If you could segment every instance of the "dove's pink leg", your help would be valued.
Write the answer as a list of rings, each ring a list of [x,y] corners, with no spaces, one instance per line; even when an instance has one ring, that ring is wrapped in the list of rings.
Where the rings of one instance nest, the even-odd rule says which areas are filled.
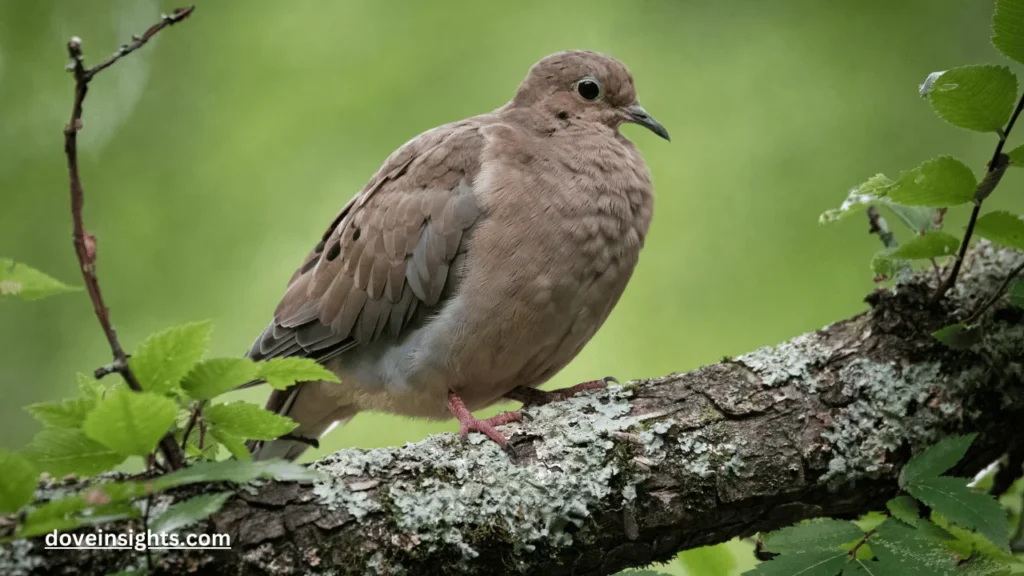
[[[603,379],[585,382],[571,387],[550,391],[546,391],[525,387],[518,387],[507,393],[504,397],[521,403],[525,406],[537,406],[567,399],[583,391],[606,388],[610,382],[619,383],[614,377],[607,377]]]
[[[522,416],[517,412],[506,412],[484,420],[475,418],[461,399],[451,391],[448,396],[448,408],[451,412],[460,422],[460,435],[464,437],[470,432],[474,431],[482,433],[503,448],[507,447],[507,440],[495,427],[509,422],[521,420]]]

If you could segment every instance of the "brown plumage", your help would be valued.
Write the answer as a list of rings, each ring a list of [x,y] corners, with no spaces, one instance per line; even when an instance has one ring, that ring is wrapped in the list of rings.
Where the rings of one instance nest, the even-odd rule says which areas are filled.
[[[465,429],[480,429],[500,442],[502,437],[460,408],[462,401],[470,411],[490,405],[515,388],[539,386],[574,358],[605,320],[629,281],[649,226],[653,204],[650,176],[636,148],[617,130],[623,122],[642,124],[667,139],[667,132],[639,106],[630,73],[619,61],[593,52],[575,51],[553,54],[533,66],[511,102],[496,111],[427,131],[400,147],[336,217],[293,278],[269,325],[248,353],[254,360],[303,355],[317,360],[339,375],[343,383],[308,382],[271,395],[267,408],[289,416],[301,424],[293,435],[314,439],[364,409],[439,419],[457,415]],[[257,447],[257,457],[298,457],[306,443],[278,440]]]

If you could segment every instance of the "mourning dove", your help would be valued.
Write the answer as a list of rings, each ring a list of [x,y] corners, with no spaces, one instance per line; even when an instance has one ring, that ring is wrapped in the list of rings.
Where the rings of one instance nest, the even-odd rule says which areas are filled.
[[[255,458],[296,458],[327,431],[366,410],[433,419],[459,418],[462,434],[478,430],[503,446],[506,438],[493,426],[518,418],[514,412],[479,421],[470,413],[507,397],[529,401],[549,393],[534,390],[568,364],[599,329],[621,296],[636,265],[652,217],[653,197],[649,172],[637,149],[618,129],[624,123],[640,124],[668,141],[668,132],[639,105],[632,76],[621,62],[590,51],[566,51],[546,57],[534,65],[510,102],[495,111],[429,130],[400,147],[334,219],[291,280],[271,322],[247,354],[255,360],[297,356],[315,359],[340,377],[341,383],[314,381],[271,393],[266,409],[291,417],[300,425],[289,437],[253,445]],[[563,395],[604,384],[597,382],[568,389]]]

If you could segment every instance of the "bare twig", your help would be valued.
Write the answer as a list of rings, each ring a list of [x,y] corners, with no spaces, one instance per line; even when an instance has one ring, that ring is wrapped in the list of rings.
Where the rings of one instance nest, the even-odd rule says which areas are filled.
[[[998,184],[1010,163],[1009,156],[1002,152],[1008,137],[1021,113],[1024,109],[1024,96],[1022,96],[1017,105],[1005,129],[999,132],[999,139],[987,168],[986,176],[978,186],[974,198],[974,206],[959,251],[949,275],[939,286],[932,300],[940,300],[956,282],[978,218],[983,201],[991,194]]]
[[[79,171],[77,152],[77,136],[82,127],[83,104],[87,94],[89,83],[95,75],[142,46],[159,31],[188,17],[195,7],[177,9],[170,15],[164,15],[159,23],[152,26],[140,37],[134,37],[132,43],[121,47],[111,58],[92,68],[85,68],[81,40],[75,36],[68,42],[67,49],[72,61],[69,68],[75,79],[74,102],[70,121],[64,129],[65,149],[69,174],[74,245],[86,287],[93,305],[95,313],[110,346],[113,357],[112,363],[97,370],[98,377],[115,371],[121,375],[132,390],[141,391],[142,387],[127,362],[127,356],[122,347],[110,319],[109,311],[103,299],[96,271],[96,238],[86,231],[83,218],[84,192]],[[160,449],[169,468],[176,469],[183,465],[182,454],[169,434],[161,440]]]
[[[1024,271],[1024,262],[1022,264],[1010,271],[1002,283],[993,295],[974,311],[964,322],[964,324],[971,324],[978,320],[982,314],[990,308],[1000,299],[1014,279]]]
[[[187,442],[189,437],[195,426],[200,415],[201,407],[198,405],[193,408],[187,424],[184,430],[180,446],[182,451],[186,451]]]

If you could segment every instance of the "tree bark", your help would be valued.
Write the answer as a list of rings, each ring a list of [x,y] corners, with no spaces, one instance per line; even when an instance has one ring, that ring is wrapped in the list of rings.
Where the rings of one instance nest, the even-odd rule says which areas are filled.
[[[913,453],[947,435],[968,432],[980,434],[958,472],[973,473],[1024,442],[1024,323],[1021,310],[1002,302],[982,316],[983,340],[966,351],[953,351],[932,338],[931,332],[966,316],[998,288],[1009,270],[1024,261],[1021,253],[996,250],[984,242],[970,253],[959,283],[941,303],[930,301],[935,288],[930,271],[892,289],[870,294],[868,311],[789,341],[690,372],[635,382],[525,411],[525,421],[505,426],[513,456],[475,434],[465,444],[449,433],[397,448],[340,451],[313,464],[326,478],[311,485],[270,481],[241,488],[214,517],[185,531],[230,534],[233,548],[223,551],[172,551],[153,558],[156,574],[487,574],[603,575],[670,558],[679,551],[779,527],[814,516],[853,517],[879,508],[898,491],[898,472]],[[103,574],[145,565],[145,555],[103,550],[46,552],[41,538],[0,547],[0,572],[7,574]],[[165,504],[196,494],[194,489],[161,497]],[[101,527],[106,531],[128,529],[125,523]]]

